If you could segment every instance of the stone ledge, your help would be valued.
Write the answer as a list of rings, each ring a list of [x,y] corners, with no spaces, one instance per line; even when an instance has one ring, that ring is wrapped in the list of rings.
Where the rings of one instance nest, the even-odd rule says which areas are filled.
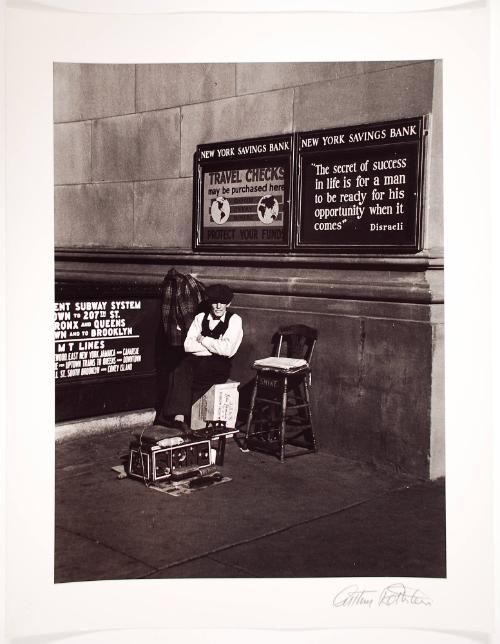
[[[241,266],[222,268],[216,265],[204,266],[193,263],[187,266],[181,266],[172,262],[182,272],[188,272],[207,285],[221,281],[230,283],[236,294],[275,295],[368,301],[380,301],[419,304],[439,304],[443,302],[443,272],[431,271],[423,269],[411,270],[372,269],[353,267],[349,270],[324,267],[313,269],[307,266],[297,267],[291,275],[289,266],[274,267],[271,277],[266,267],[245,268]],[[56,268],[56,283],[58,287],[75,287],[82,293],[87,291],[100,294],[133,290],[137,296],[150,297],[159,297],[161,285],[167,271],[164,266],[142,266],[140,271],[136,265],[91,265],[81,263],[77,264],[60,264]]]
[[[124,412],[110,415],[93,417],[86,419],[60,423],[57,423],[55,429],[55,442],[59,443],[66,440],[104,433],[111,432],[118,432],[127,429],[133,430],[137,427],[152,423],[155,415],[155,411],[151,409],[129,412]]]
[[[97,263],[124,262],[134,264],[159,264],[235,266],[285,266],[354,269],[414,270],[419,271],[445,268],[442,248],[431,249],[414,254],[394,254],[378,255],[349,253],[309,254],[303,253],[229,254],[207,253],[197,253],[187,249],[177,248],[163,250],[150,248],[124,248],[100,247],[99,249],[81,246],[70,247],[60,246],[55,248],[55,260],[67,262],[86,262],[89,266]]]

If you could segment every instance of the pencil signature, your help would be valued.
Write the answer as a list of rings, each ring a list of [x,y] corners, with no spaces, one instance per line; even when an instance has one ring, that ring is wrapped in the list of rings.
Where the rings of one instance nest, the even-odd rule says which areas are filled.
[[[381,589],[374,589],[362,588],[355,584],[345,587],[336,594],[333,599],[333,608],[344,608],[356,606],[362,606],[371,608],[373,605],[380,606],[413,605],[430,606],[432,603],[431,599],[418,588],[411,588],[402,583],[395,583]]]

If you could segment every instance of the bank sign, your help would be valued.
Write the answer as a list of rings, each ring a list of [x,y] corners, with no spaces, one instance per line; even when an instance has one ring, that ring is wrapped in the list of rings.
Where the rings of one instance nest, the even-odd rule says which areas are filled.
[[[244,251],[258,248],[268,250],[290,248],[290,209],[292,166],[292,135],[287,135],[248,141],[241,141],[199,146],[197,151],[195,174],[197,178],[194,242],[195,250],[220,248]]]
[[[418,252],[422,246],[422,212],[423,208],[425,141],[427,134],[427,116],[395,121],[360,125],[242,141],[235,141],[199,146],[195,158],[195,191],[194,250],[247,252],[251,250],[319,253],[335,251],[342,252]]]
[[[294,240],[296,249],[318,252],[334,247],[340,251],[378,251],[417,252],[421,246],[421,215],[422,209],[424,122],[422,118],[393,122],[372,124],[298,134],[296,142],[297,154],[298,193]]]

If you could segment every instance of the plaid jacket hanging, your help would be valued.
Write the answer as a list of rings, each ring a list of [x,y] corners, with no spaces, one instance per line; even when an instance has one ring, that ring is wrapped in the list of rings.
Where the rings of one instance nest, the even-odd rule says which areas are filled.
[[[165,278],[162,287],[162,321],[168,344],[172,346],[182,346],[189,328],[199,308],[199,304],[203,299],[205,289],[204,285],[191,275],[179,274],[175,269],[171,269]]]

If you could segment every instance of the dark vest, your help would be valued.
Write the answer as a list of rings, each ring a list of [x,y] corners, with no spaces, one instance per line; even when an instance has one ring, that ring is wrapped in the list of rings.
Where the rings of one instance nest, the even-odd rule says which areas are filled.
[[[202,321],[201,328],[201,334],[206,337],[210,337],[216,339],[220,339],[228,329],[229,322],[230,318],[233,314],[232,312],[226,311],[225,320],[220,322],[211,330],[209,326],[209,322],[208,313],[206,313]]]

